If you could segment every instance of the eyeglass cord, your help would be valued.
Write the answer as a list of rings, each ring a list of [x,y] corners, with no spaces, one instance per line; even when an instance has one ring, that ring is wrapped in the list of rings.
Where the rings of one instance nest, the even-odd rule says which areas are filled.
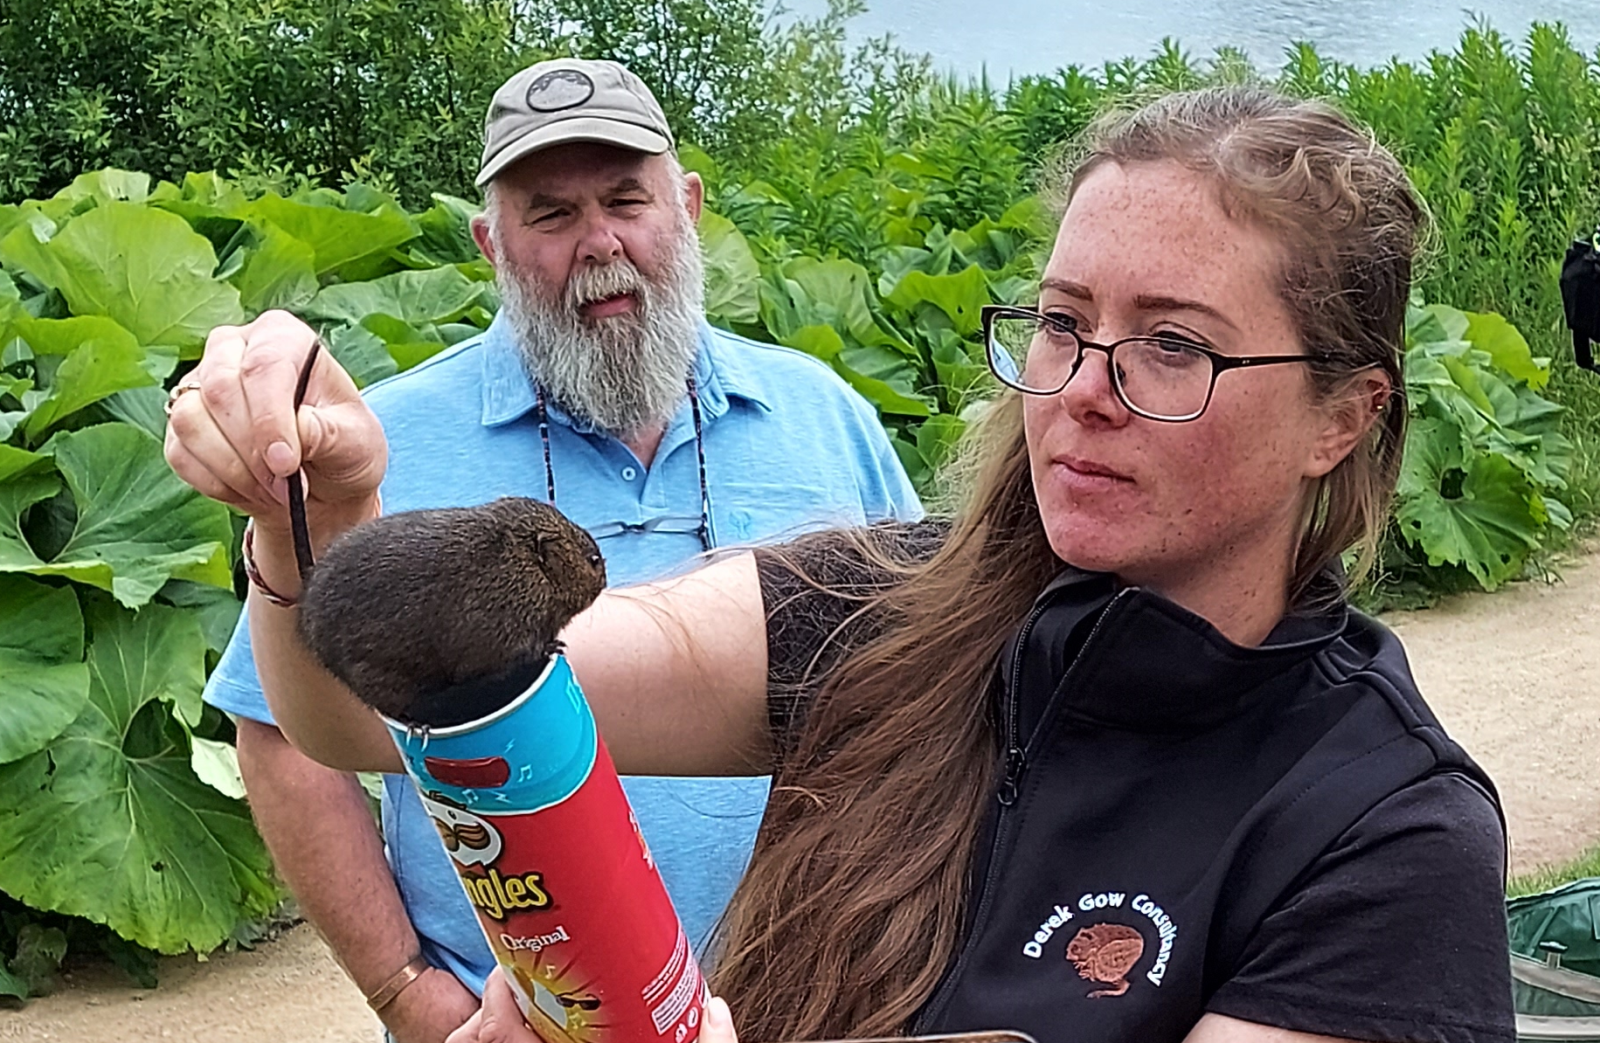
[[[303,582],[308,580],[315,563],[308,526],[303,482],[298,470],[286,479],[292,539],[298,570]],[[691,375],[686,382],[693,420],[700,499],[700,518],[697,535],[705,552],[714,547],[712,531],[703,432],[703,421],[695,378]],[[549,421],[544,392],[540,385],[535,396],[547,483],[548,502],[555,506],[556,490],[549,434]],[[296,413],[303,403],[310,377],[322,348],[319,338],[314,341],[298,376],[293,402]]]
[[[714,547],[704,446],[702,413],[697,391],[697,382],[691,373],[686,382],[693,422],[700,497],[700,518],[696,533],[704,551],[708,552]],[[536,412],[543,453],[543,459],[546,476],[548,501],[553,507],[557,502],[549,430],[549,417],[543,386],[536,384]]]

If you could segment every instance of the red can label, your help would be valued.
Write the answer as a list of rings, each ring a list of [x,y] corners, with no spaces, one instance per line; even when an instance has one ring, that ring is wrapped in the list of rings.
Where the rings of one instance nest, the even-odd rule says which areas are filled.
[[[520,994],[525,1017],[546,1043],[634,1043],[653,1040],[687,1043],[697,1038],[706,986],[605,747],[600,743],[588,778],[564,801],[535,812],[495,814],[445,801],[436,793],[423,796],[499,964]]]

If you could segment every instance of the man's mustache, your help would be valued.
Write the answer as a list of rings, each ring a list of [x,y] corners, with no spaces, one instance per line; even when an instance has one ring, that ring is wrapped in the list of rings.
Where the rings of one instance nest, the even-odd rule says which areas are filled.
[[[583,306],[625,294],[636,296],[642,306],[648,306],[649,284],[631,262],[623,260],[602,266],[583,268],[573,274],[567,285],[563,303],[575,316]]]

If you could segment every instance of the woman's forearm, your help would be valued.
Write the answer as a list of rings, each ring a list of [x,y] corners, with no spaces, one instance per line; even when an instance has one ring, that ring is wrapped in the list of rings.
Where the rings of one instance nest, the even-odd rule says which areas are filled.
[[[563,632],[567,654],[617,766],[625,774],[672,775],[751,775],[769,772],[772,754],[766,704],[767,674],[766,622],[754,556],[744,552],[672,580],[607,592]]]

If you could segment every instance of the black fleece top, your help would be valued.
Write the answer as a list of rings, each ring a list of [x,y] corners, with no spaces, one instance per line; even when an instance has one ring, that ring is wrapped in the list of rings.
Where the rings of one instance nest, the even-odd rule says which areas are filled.
[[[1515,1038],[1503,903],[1504,832],[1491,783],[1445,734],[1417,694],[1398,641],[1382,625],[1345,607],[1286,619],[1258,649],[1236,647],[1198,617],[1144,590],[1118,589],[1109,577],[1068,570],[1046,590],[998,662],[993,694],[1001,777],[973,870],[966,939],[913,1028],[922,1032],[1014,1028],[1044,1043],[1178,1043],[1207,1011],[1286,1029],[1364,1040],[1508,1043]],[[852,597],[887,583],[836,541],[815,538],[798,546],[817,590],[763,552],[756,554],[768,616],[770,709],[779,749],[792,749],[811,693],[806,679],[872,630],[870,618],[833,632],[861,607]],[[883,531],[883,536],[919,554],[932,554],[945,530],[925,524]]]

